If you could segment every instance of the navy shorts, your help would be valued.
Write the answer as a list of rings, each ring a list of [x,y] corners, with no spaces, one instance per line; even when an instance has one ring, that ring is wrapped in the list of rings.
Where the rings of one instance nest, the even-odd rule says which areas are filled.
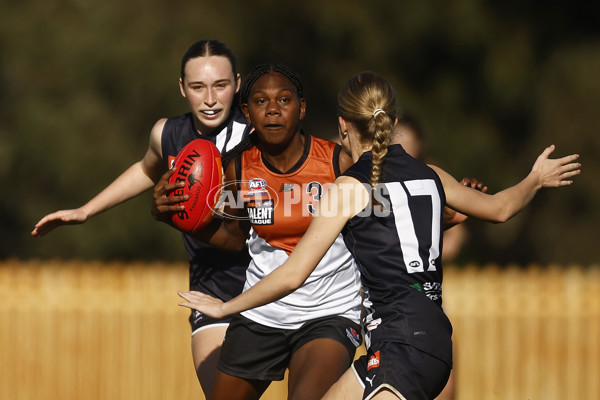
[[[385,388],[395,393],[399,398],[414,400],[425,400],[434,399],[444,388],[448,380],[451,369],[447,364],[439,359],[421,351],[412,346],[395,342],[380,342],[371,346],[367,353],[355,361],[352,367],[356,376],[364,390],[363,399],[370,399],[381,390]]]
[[[353,359],[357,348],[362,342],[359,325],[344,317],[335,316],[319,318],[306,323],[300,329],[282,329],[269,327],[255,322],[238,314],[233,317],[225,335],[218,367],[221,371],[233,376],[249,380],[278,381],[283,379],[293,353],[305,344],[315,339],[326,338],[333,339],[343,344],[347,349],[351,359]]]
[[[229,326],[231,319],[231,317],[220,319],[215,319],[207,316],[201,313],[196,310],[192,310],[189,319],[192,331],[192,336],[199,331],[209,327],[220,326]]]

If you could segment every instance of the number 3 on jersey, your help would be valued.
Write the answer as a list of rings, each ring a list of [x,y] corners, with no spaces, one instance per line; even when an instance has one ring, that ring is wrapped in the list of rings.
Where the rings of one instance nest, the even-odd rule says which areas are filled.
[[[323,193],[323,186],[318,181],[313,181],[306,185],[305,190],[308,196],[312,197],[312,203],[307,204],[307,210],[311,215],[315,215],[316,211],[315,205],[318,204]]]
[[[393,213],[395,221],[398,238],[400,242],[404,260],[408,273],[412,273],[430,271],[436,271],[435,260],[440,256],[439,242],[440,244],[440,225],[439,220],[441,213],[441,202],[439,193],[434,180],[428,179],[423,180],[413,180],[404,182],[406,191],[400,182],[385,183],[387,189],[393,206]],[[422,259],[419,253],[419,245],[417,236],[414,225],[411,211],[409,207],[409,196],[428,196],[431,200],[432,211],[431,218],[431,235],[427,266],[423,265]]]

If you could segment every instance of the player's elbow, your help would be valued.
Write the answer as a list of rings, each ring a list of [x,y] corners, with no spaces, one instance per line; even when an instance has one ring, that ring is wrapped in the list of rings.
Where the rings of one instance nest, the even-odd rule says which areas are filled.
[[[297,274],[291,273],[293,274],[288,274],[277,284],[280,284],[282,289],[286,294],[286,295],[291,293],[298,289],[298,288],[302,286],[306,278]]]
[[[303,285],[306,279],[304,276],[295,276],[292,280],[289,286],[290,292],[294,291]]]
[[[246,249],[245,241],[232,241],[228,247],[228,251],[229,250],[233,252],[241,252],[241,251]]]
[[[502,207],[498,212],[494,213],[493,218],[490,219],[491,222],[496,223],[504,223],[506,222],[514,216],[514,211],[506,207]]]

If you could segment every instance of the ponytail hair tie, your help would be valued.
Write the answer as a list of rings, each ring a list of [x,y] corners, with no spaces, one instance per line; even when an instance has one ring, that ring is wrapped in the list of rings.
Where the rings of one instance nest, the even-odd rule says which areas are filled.
[[[382,113],[386,114],[386,113],[383,109],[379,108],[378,108],[374,110],[373,114],[373,118],[377,117],[378,114]]]

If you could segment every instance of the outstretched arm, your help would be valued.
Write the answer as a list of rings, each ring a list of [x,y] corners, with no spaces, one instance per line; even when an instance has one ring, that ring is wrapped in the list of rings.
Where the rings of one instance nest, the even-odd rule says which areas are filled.
[[[353,178],[342,176],[335,181],[324,194],[319,204],[318,214],[314,216],[306,232],[285,263],[281,265],[251,288],[235,298],[225,303],[208,295],[198,292],[178,292],[184,300],[179,305],[197,310],[213,318],[220,318],[272,302],[285,296],[300,287],[312,272],[342,230],[348,220],[361,211],[368,204],[368,193],[363,185]]]
[[[554,144],[545,149],[537,159],[531,171],[527,177],[517,184],[493,195],[488,195],[484,193],[464,187],[445,171],[435,166],[431,166],[441,178],[446,194],[446,199],[448,206],[464,214],[484,220],[495,222],[504,222],[511,218],[527,205],[541,187],[560,187],[572,184],[572,178],[580,173],[581,164],[576,162],[579,156],[575,154],[556,159],[547,158],[555,149]]]
[[[134,164],[125,171],[97,195],[84,205],[75,209],[61,210],[47,215],[38,222],[31,233],[32,236],[43,236],[59,226],[81,224],[85,222],[91,217],[117,205],[140,194],[153,186],[160,176],[162,169],[162,157],[161,142],[162,130],[166,120],[162,119],[155,124],[151,132],[149,147],[142,160]]]

